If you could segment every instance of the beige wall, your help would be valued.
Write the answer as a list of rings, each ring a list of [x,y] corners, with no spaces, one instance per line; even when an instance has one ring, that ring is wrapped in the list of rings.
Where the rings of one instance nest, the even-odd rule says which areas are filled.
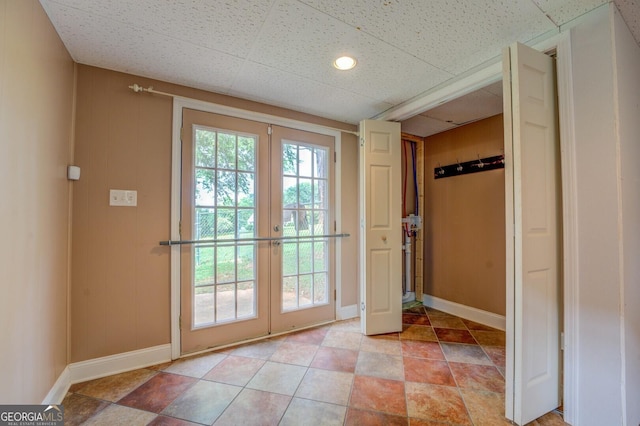
[[[41,403],[67,364],[67,309],[69,202],[70,184],[66,179],[66,166],[71,160],[71,130],[74,69],[72,61],[40,5],[37,1],[0,0],[0,195],[0,219],[3,240],[0,250],[0,404],[21,403]]]
[[[353,126],[270,106],[97,68],[79,65],[78,69],[75,162],[82,167],[82,178],[74,187],[73,220],[73,252],[71,322],[71,358],[73,362],[164,344],[170,342],[170,312],[169,249],[158,245],[158,240],[168,239],[170,222],[171,139],[172,100],[168,97],[135,93],[127,88],[135,83],[162,91],[253,111],[351,130]],[[357,162],[358,148],[355,136],[345,134],[342,145],[343,175],[342,203],[343,231],[352,233],[343,250],[343,305],[355,304],[357,299],[357,182]],[[130,189],[138,191],[138,206],[134,208],[108,207],[109,189]]]
[[[433,170],[439,164],[443,166],[501,154],[504,146],[502,114],[433,136],[425,138],[425,217],[424,294],[432,296],[501,315],[505,315],[505,229],[504,170],[501,169],[439,179],[433,179]]]
[[[342,239],[342,307],[359,304],[359,285],[360,279],[358,262],[359,258],[360,223],[359,216],[359,145],[357,135],[342,133],[342,149],[341,160],[342,186],[341,190],[342,232],[349,233],[350,237]]]

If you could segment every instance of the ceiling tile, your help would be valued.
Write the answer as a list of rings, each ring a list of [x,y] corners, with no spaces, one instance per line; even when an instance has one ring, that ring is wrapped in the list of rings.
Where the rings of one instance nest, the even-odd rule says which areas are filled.
[[[308,113],[348,123],[356,124],[364,118],[376,115],[390,108],[392,104],[376,101],[371,98],[320,83],[276,69],[258,64],[250,64],[241,71],[229,94],[235,96],[262,102],[266,102]],[[256,93],[261,93],[257,97]]]
[[[320,82],[381,101],[395,103],[402,102],[448,79],[453,76],[385,43],[381,43],[375,38],[313,8],[307,6],[295,0],[280,0],[273,8],[260,34],[259,40],[256,44],[249,58],[252,61]],[[331,64],[339,55],[348,54],[354,56],[358,61],[356,68],[346,73],[334,69]],[[286,40],[286,43],[276,41]]]
[[[556,25],[563,25],[572,20],[596,8],[602,4],[607,3],[609,0],[531,0],[536,4],[554,21]]]
[[[640,0],[615,0],[615,3],[622,15],[625,22],[629,28],[633,35],[638,45],[640,45]]]
[[[421,115],[418,115],[401,122],[401,132],[408,133],[416,136],[425,137],[430,136],[456,127],[455,125]]]
[[[53,8],[64,6],[104,18],[102,25],[117,28],[122,24],[213,49],[240,57],[247,55],[274,0],[227,0],[223,2],[214,0],[107,0],[57,0],[42,2],[47,12]]]
[[[442,121],[460,125],[480,119],[492,116],[502,112],[503,105],[503,101],[502,97],[493,94],[485,90],[478,90],[459,98],[455,99],[423,113],[422,115]]]
[[[534,40],[609,0],[478,0],[459,2],[447,0],[94,0],[39,0],[75,61],[81,63],[242,97],[352,123],[381,113],[438,87],[482,64],[499,59],[502,48],[516,41],[525,42]],[[614,0],[637,40],[639,32],[637,0]],[[351,72],[339,72],[331,67],[332,60],[344,53],[353,54],[359,65]],[[461,107],[447,115],[455,114],[457,122],[468,119],[472,113]],[[499,84],[484,90],[497,101],[502,90]],[[491,97],[485,101],[471,100],[479,104],[494,105]]]
[[[525,42],[554,28],[553,23],[529,0],[514,0],[498,2],[491,0],[477,0],[466,2],[452,2],[448,0],[410,0],[406,1],[392,0],[373,3],[369,0],[301,0],[306,3],[363,31],[437,67],[457,75],[500,54],[501,48],[517,41]]]
[[[502,97],[503,95],[503,81],[501,80],[499,81],[494,83],[481,89],[497,96]]]
[[[231,84],[243,62],[239,58],[146,30],[134,27],[76,9],[57,4],[47,9],[48,14],[58,23],[56,29],[67,42],[67,47],[77,62],[153,78],[213,91],[225,91]],[[215,80],[210,77],[215,76]]]

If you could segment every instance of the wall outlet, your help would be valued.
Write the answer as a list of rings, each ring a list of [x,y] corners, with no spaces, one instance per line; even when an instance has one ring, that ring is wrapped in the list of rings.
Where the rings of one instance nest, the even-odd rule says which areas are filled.
[[[133,190],[115,190],[111,189],[109,197],[109,206],[121,206],[132,207],[137,206],[137,191]]]

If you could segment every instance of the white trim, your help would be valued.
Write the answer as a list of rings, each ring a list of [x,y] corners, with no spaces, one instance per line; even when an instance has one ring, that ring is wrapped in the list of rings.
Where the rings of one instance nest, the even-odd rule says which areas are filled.
[[[251,111],[203,101],[176,96],[174,99],[174,114],[177,106],[181,110],[186,108],[244,119],[301,130],[312,132],[320,134],[333,136],[339,139],[342,132],[351,133],[352,131],[336,129],[325,126],[277,116],[268,114]],[[174,116],[174,124],[176,120]]]
[[[359,317],[358,305],[356,304],[346,306],[337,308],[336,317],[337,320],[344,320]]]
[[[342,195],[341,187],[342,177],[341,169],[342,165],[341,137],[335,137],[334,146],[335,163],[334,164],[334,218],[336,225],[336,233],[342,233],[341,195]],[[338,238],[335,242],[335,262],[334,279],[336,295],[335,301],[334,312],[336,320],[344,319],[338,315],[342,307],[342,279],[342,239]]]
[[[75,383],[79,383],[94,379],[134,370],[170,361],[171,359],[171,344],[165,344],[152,347],[113,355],[70,364],[66,366],[45,398],[43,399],[42,404],[61,404],[71,385]]]
[[[515,333],[515,272],[516,268],[515,247],[515,218],[513,152],[511,82],[503,78],[503,101],[504,105],[503,112],[504,129],[505,185],[505,284],[506,316],[509,320],[504,319],[506,323],[505,370],[505,417],[511,421],[514,417],[515,353],[514,339]],[[511,75],[511,69],[510,48],[503,48],[503,75]]]
[[[578,297],[579,293],[578,278],[578,246],[577,209],[576,143],[574,128],[574,104],[571,53],[571,41],[568,33],[557,44],[557,74],[558,106],[560,129],[560,145],[563,212],[563,255],[564,259],[563,268],[563,299],[564,312],[563,325],[564,337],[563,368],[564,372],[563,381],[563,392],[564,422],[571,424],[577,424],[578,420],[577,413],[579,390],[578,359],[577,355],[579,328],[579,310]]]
[[[71,384],[71,375],[70,371],[69,366],[66,366],[45,398],[43,399],[42,404],[61,404]]]
[[[182,120],[182,107],[175,97],[173,103],[172,132],[172,150],[171,205],[171,210],[170,229],[171,239],[176,240],[180,240],[179,224],[181,217],[181,210],[180,206],[181,200],[181,142]],[[170,271],[170,276],[171,332],[171,359],[177,359],[180,357],[181,349],[180,345],[181,339],[179,323],[180,323],[180,246],[171,246]]]
[[[171,361],[171,344],[165,344],[153,347],[122,353],[70,364],[68,365],[69,375],[69,383],[72,384],[134,370],[166,362]]]
[[[469,73],[465,73],[455,79],[449,80],[442,84],[426,92],[419,96],[390,109],[372,118],[377,120],[400,121],[409,118],[447,102],[460,97],[496,82],[502,78],[500,58],[496,58],[488,65]]]
[[[504,331],[505,330],[506,320],[505,316],[500,315],[472,307],[453,302],[433,296],[423,294],[423,305],[435,309],[469,320]]]
[[[353,133],[353,132],[282,117],[227,106],[178,96],[173,95],[172,161],[171,210],[171,240],[179,240],[179,223],[181,215],[180,203],[181,185],[181,140],[182,118],[183,109],[186,108],[244,119],[326,135],[334,137],[334,149],[336,153],[341,153],[341,138],[342,132]],[[180,310],[180,246],[171,246],[171,359],[178,359],[181,355],[180,344],[181,340],[179,324]],[[343,308],[340,307],[342,286],[341,277],[341,242],[338,238],[336,242],[335,283],[336,295],[335,314],[336,318],[345,319],[342,315]],[[334,169],[335,209],[336,230],[341,230],[341,215],[340,190],[341,186],[340,157],[338,154]]]

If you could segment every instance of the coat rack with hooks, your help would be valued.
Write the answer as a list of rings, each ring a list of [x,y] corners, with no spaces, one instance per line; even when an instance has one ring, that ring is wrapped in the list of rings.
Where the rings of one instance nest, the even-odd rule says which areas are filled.
[[[504,155],[491,156],[493,157],[479,158],[476,160],[469,161],[442,166],[439,165],[434,168],[434,179],[438,179],[455,176],[491,170],[504,168]]]

